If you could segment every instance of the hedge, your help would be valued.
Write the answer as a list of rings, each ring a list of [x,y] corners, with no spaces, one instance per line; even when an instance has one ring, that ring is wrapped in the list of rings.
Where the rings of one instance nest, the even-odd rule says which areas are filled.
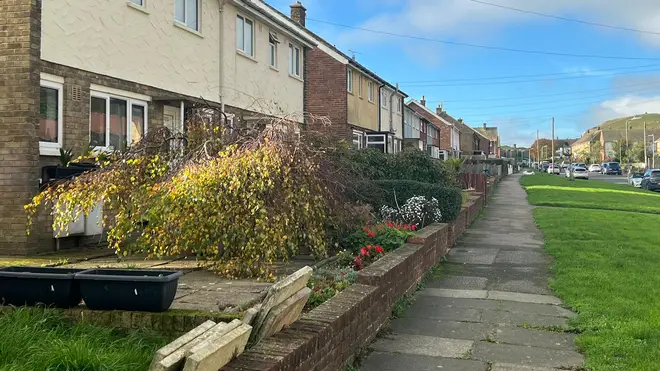
[[[356,200],[372,205],[375,209],[379,209],[384,205],[396,207],[397,203],[401,205],[410,198],[416,196],[424,196],[428,198],[434,197],[438,200],[442,216],[442,222],[450,222],[455,220],[458,216],[460,212],[462,203],[462,196],[459,189],[452,187],[447,187],[440,185],[407,180],[377,180],[361,182],[356,185]]]

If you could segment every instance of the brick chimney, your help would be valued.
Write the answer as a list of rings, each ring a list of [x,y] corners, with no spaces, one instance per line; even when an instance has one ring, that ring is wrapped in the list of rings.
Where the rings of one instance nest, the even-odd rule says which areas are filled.
[[[291,12],[291,19],[296,22],[300,24],[301,26],[305,27],[306,23],[306,9],[299,0],[297,2],[293,4],[290,6]]]
[[[426,101],[425,96],[422,96],[421,100],[420,102],[422,106],[426,106]]]
[[[436,113],[439,115],[442,115],[443,113],[443,109],[442,105],[438,104],[436,109]]]

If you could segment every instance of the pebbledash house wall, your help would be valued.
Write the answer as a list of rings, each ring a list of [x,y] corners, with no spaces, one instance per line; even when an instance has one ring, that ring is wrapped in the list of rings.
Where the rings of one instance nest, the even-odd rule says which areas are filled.
[[[41,157],[37,132],[40,98],[40,83],[43,77],[62,85],[62,147],[80,154],[89,144],[90,93],[92,89],[128,98],[137,98],[147,103],[147,131],[164,124],[164,106],[203,100],[215,106],[221,101],[220,66],[221,52],[236,55],[235,35],[221,42],[231,44],[221,51],[220,10],[218,1],[202,1],[199,33],[174,23],[174,0],[148,1],[145,8],[136,8],[129,2],[50,0],[3,0],[0,4],[0,74],[0,225],[0,254],[27,254],[52,251],[55,244],[47,215],[42,213],[27,237],[24,207],[38,191],[42,166],[58,164],[57,150]],[[255,19],[256,45],[262,49],[255,52],[255,60],[244,58],[245,62],[227,63],[223,67],[247,68],[251,81],[234,79],[232,89],[237,90],[236,85],[254,86],[265,72],[274,76],[268,83],[287,87],[279,95],[267,90],[250,92],[263,101],[278,101],[281,107],[303,111],[303,80],[288,76],[288,38],[280,34],[279,63],[282,67],[278,72],[262,66],[268,50],[263,48],[262,36],[272,29]],[[235,32],[236,7],[226,2],[226,17],[231,19],[223,34]],[[226,111],[240,117],[264,112],[226,105]],[[237,99],[230,102],[241,106],[245,102]],[[72,240],[66,239],[64,247]]]

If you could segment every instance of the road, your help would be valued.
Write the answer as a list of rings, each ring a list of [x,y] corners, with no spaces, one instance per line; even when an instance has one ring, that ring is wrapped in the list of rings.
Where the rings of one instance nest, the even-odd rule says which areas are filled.
[[[625,185],[627,184],[627,176],[623,175],[622,176],[614,175],[603,175],[599,173],[590,173],[590,179],[592,180],[596,180],[608,182],[616,184],[620,184]]]

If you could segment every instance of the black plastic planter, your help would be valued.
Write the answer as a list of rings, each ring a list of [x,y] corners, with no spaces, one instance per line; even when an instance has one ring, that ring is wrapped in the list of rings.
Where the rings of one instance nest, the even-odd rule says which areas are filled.
[[[75,280],[79,282],[83,299],[88,308],[94,310],[116,310],[162,312],[168,310],[174,299],[177,289],[178,279],[182,274],[182,272],[160,270],[132,270],[110,269],[92,269],[76,275]]]
[[[22,306],[27,305],[31,306],[38,305],[52,306],[62,308],[69,308],[78,305],[81,301],[81,293],[78,283],[74,279],[75,274],[84,271],[80,269],[29,267],[9,267],[0,270],[0,304],[7,305]]]

